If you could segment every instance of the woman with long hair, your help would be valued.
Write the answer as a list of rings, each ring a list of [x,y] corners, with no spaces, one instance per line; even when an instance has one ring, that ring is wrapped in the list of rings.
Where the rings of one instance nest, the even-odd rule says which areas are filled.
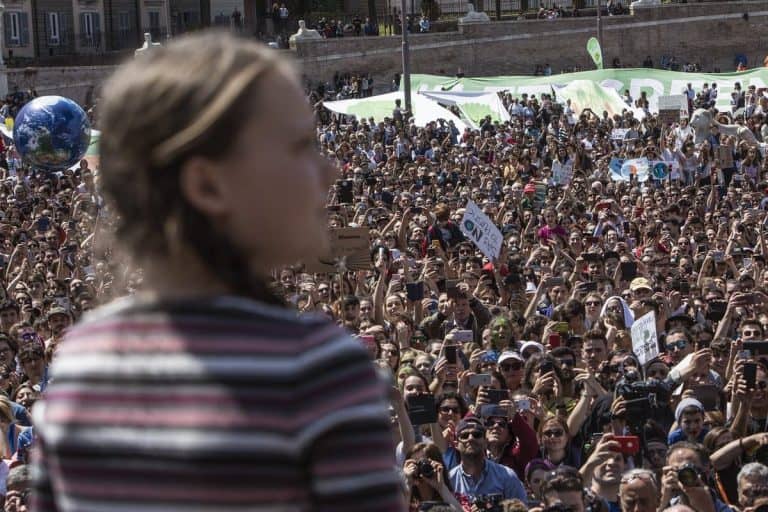
[[[143,273],[143,285],[134,295],[98,309],[68,332],[55,357],[55,382],[47,391],[36,423],[41,439],[35,510],[66,502],[68,510],[213,509],[268,509],[281,508],[341,510],[365,504],[366,511],[398,511],[402,501],[392,463],[393,442],[386,415],[384,391],[363,347],[323,317],[299,317],[267,286],[273,269],[301,260],[317,260],[328,248],[325,204],[335,171],[316,151],[315,124],[295,71],[271,49],[223,33],[205,32],[176,39],[120,67],[104,85],[100,108],[100,187],[115,225],[116,244]],[[366,449],[348,448],[365,431]]]

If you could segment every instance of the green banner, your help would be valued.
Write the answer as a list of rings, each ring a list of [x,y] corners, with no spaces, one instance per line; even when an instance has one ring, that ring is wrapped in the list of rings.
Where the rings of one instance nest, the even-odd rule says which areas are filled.
[[[754,85],[759,89],[768,86],[768,68],[759,68],[737,73],[686,73],[652,69],[640,68],[636,69],[606,69],[547,76],[502,76],[458,79],[433,75],[412,74],[411,81],[413,90],[448,91],[508,91],[516,97],[524,93],[537,95],[551,93],[552,86],[565,86],[576,80],[588,80],[607,88],[614,89],[621,95],[627,88],[636,100],[644,91],[647,95],[651,112],[658,110],[658,97],[675,94],[681,94],[689,82],[695,90],[701,90],[704,83],[717,84],[718,93],[717,108],[724,111],[730,110],[730,96],[736,82],[741,84],[742,89],[746,89],[749,85]]]
[[[587,51],[598,69],[603,69],[603,58],[600,43],[596,37],[591,37],[587,43]]]

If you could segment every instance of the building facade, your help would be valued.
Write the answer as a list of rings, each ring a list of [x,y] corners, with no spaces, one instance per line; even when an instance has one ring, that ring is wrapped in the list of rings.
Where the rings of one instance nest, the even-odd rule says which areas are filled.
[[[161,41],[171,36],[210,25],[210,13],[209,0],[5,0],[5,10],[2,17],[2,51],[4,59],[11,65],[32,60],[43,62],[63,57],[103,55],[113,53],[129,53],[142,44],[144,33],[149,32],[155,41]]]

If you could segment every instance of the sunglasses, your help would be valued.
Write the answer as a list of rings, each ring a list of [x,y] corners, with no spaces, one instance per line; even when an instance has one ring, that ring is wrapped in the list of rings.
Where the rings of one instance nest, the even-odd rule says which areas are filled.
[[[745,330],[743,331],[742,332],[742,336],[761,336],[762,334],[762,332],[757,330]]]
[[[459,414],[461,410],[457,407],[443,406],[441,406],[439,410],[442,413],[448,414],[449,413],[455,414]]]
[[[495,419],[488,419],[485,424],[486,428],[503,427],[507,427],[509,423],[507,419],[503,418],[497,418]]]
[[[585,304],[587,306],[600,306],[602,302],[598,301],[586,301]]]
[[[677,342],[673,342],[667,343],[667,348],[671,350],[681,350],[685,349],[688,344],[689,343],[685,340],[678,340]]]
[[[519,362],[501,364],[499,367],[503,372],[514,371],[519,371],[523,367],[522,363],[518,361]]]
[[[563,436],[565,432],[561,429],[557,429],[553,430],[547,430],[542,432],[543,437],[555,437],[555,438]]]
[[[460,434],[458,436],[460,440],[465,441],[472,437],[476,439],[480,439],[484,437],[484,433],[480,431],[474,430],[473,431],[463,432]]]

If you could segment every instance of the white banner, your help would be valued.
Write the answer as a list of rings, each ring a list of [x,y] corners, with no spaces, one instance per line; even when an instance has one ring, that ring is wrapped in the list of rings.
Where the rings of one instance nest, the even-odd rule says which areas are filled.
[[[492,221],[473,201],[469,201],[467,205],[465,214],[461,222],[460,228],[463,234],[474,243],[487,258],[492,261],[496,259],[500,253],[503,240],[502,234]]]
[[[652,311],[634,321],[631,328],[631,335],[633,351],[641,365],[645,365],[651,360],[659,355],[659,349],[656,328],[655,313]]]

